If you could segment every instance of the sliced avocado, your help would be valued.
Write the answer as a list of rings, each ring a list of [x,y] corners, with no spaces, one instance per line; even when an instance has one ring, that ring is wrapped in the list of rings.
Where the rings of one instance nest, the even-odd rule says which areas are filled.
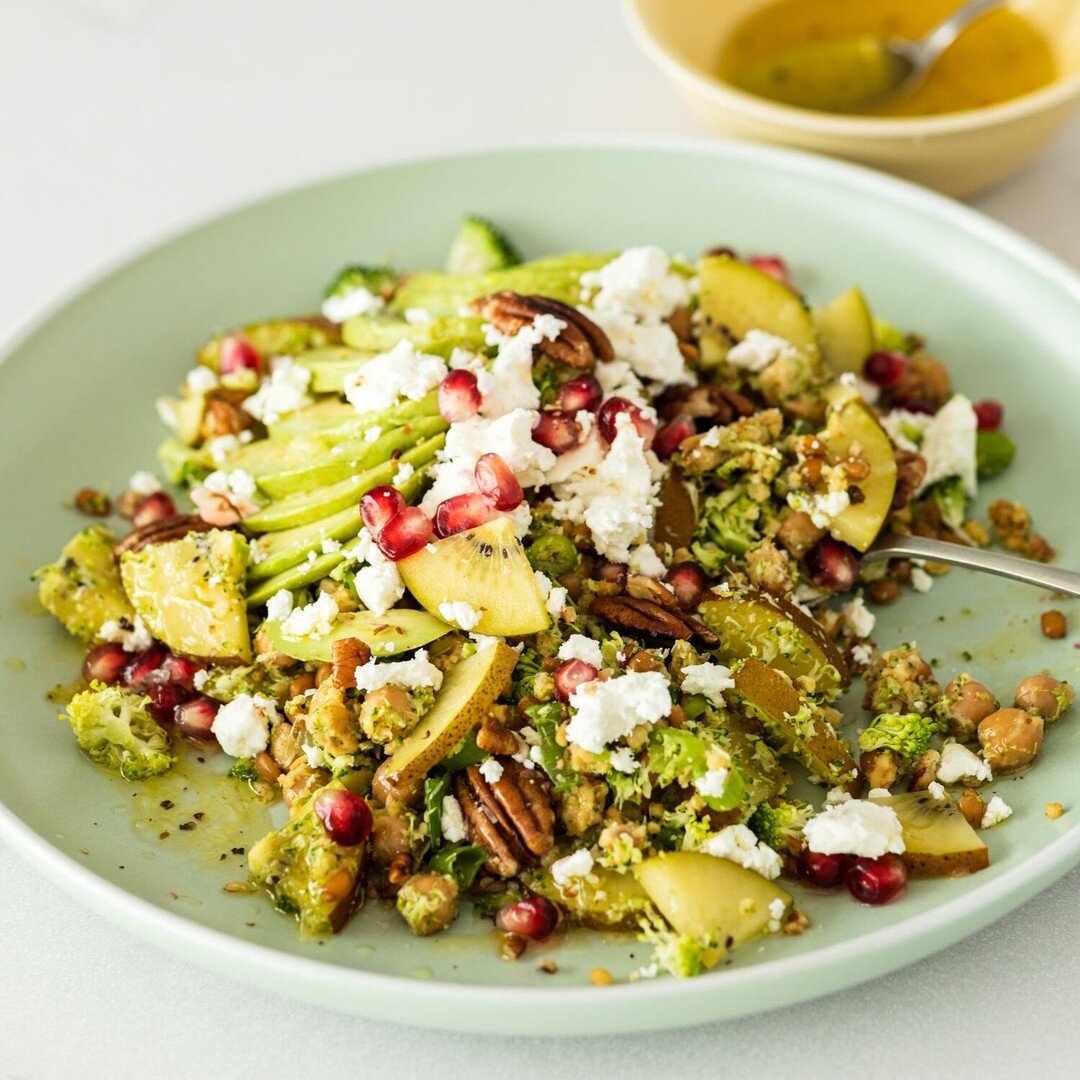
[[[312,350],[296,357],[296,363],[308,369],[311,373],[310,390],[315,393],[341,393],[344,387],[345,377],[360,368],[373,354],[369,352],[363,352],[343,346],[338,346]]]
[[[328,320],[316,316],[311,318],[277,319],[250,324],[239,330],[263,358],[288,355],[293,356],[307,350],[340,343],[340,329]],[[232,332],[216,335],[203,345],[197,353],[198,362],[208,367],[215,372],[219,370],[221,342]]]
[[[41,568],[33,576],[39,583],[39,600],[43,607],[58,619],[71,634],[87,642],[97,641],[102,623],[133,619],[135,612],[125,593],[113,554],[115,535],[104,526],[91,526],[75,535],[63,548],[57,563]]]
[[[251,565],[248,580],[259,581],[273,577],[308,559],[310,554],[326,554],[321,549],[324,541],[345,541],[357,536],[362,525],[359,507],[354,505],[318,521],[292,528],[263,534],[251,542]]]
[[[123,585],[134,607],[154,636],[180,654],[209,658],[251,660],[251,647],[244,596],[244,584],[248,559],[248,543],[238,532],[214,529],[190,534],[183,538],[123,553],[120,568]]]
[[[370,647],[373,656],[380,659],[421,647],[449,633],[453,627],[424,611],[404,608],[390,611],[378,616],[366,610],[338,615],[330,633],[322,636],[295,638],[284,635],[280,622],[268,621],[263,625],[274,650],[304,661],[330,661],[333,641],[348,638],[358,638]]]
[[[317,556],[314,560],[305,560],[278,574],[271,578],[264,580],[250,590],[247,596],[246,605],[249,609],[264,605],[269,598],[282,589],[293,591],[326,577],[344,558],[340,551]]]
[[[411,340],[418,351],[448,357],[456,346],[478,351],[486,345],[482,319],[477,316],[463,316],[456,314],[436,317],[427,322],[410,322],[403,319],[386,316],[356,316],[343,324],[342,332],[345,342],[354,349],[375,354],[387,352],[403,340]]]
[[[398,426],[420,418],[439,415],[437,392],[433,391],[417,401],[405,399],[382,413],[358,413],[352,405],[334,398],[325,399],[285,417],[269,427],[270,437],[276,440],[288,439],[300,433],[313,434],[334,443],[361,437],[372,426],[389,427]]]

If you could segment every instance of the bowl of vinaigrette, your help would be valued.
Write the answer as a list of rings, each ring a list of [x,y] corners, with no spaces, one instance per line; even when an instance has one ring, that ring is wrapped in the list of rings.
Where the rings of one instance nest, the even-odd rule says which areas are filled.
[[[1021,0],[987,13],[968,26],[915,90],[847,111],[845,48],[861,39],[914,39],[924,35],[961,5],[958,0],[622,0],[627,20],[642,49],[671,79],[693,109],[716,134],[783,144],[842,157],[892,172],[955,196],[972,196],[1020,169],[1056,134],[1080,104],[1080,2],[1076,0]],[[788,78],[787,58],[808,60]],[[778,69],[785,85],[775,83]]]

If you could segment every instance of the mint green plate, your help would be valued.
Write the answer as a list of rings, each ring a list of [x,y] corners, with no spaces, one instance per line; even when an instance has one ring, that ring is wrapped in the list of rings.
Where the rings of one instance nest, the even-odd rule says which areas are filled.
[[[439,261],[461,213],[477,211],[498,221],[528,253],[655,243],[692,255],[714,244],[785,255],[815,301],[857,281],[881,315],[925,334],[970,396],[1001,398],[1021,454],[1008,478],[984,486],[983,500],[1010,493],[1022,498],[1067,561],[1080,565],[1077,517],[1080,285],[1068,268],[970,210],[893,179],[815,157],[744,145],[667,144],[563,146],[468,155],[379,168],[284,195],[220,218],[137,257],[54,310],[11,347],[0,369],[0,474],[4,512],[0,561],[1,817],[6,839],[86,904],[168,949],[251,983],[366,1016],[478,1032],[572,1033],[673,1027],[749,1013],[827,993],[917,960],[998,918],[1080,862],[1080,808],[1076,806],[1080,724],[1073,714],[1050,731],[1042,759],[1027,775],[993,785],[1017,810],[1013,821],[987,835],[994,865],[968,880],[915,882],[901,900],[883,909],[864,909],[844,896],[798,895],[815,926],[802,938],[768,940],[736,952],[731,965],[697,980],[624,983],[649,952],[630,938],[579,933],[560,946],[530,951],[518,964],[499,960],[490,926],[463,918],[454,933],[430,940],[411,939],[397,918],[369,908],[332,942],[300,944],[290,923],[260,897],[222,893],[222,884],[243,876],[244,860],[230,849],[248,846],[266,824],[262,812],[247,813],[223,778],[188,787],[184,774],[148,793],[111,779],[81,756],[43,693],[76,675],[81,653],[35,605],[29,577],[84,521],[62,505],[80,485],[105,485],[117,493],[135,468],[152,467],[160,433],[151,402],[181,379],[206,332],[257,317],[314,308],[324,283],[341,263],[389,257],[402,267]],[[1004,696],[1025,675],[1047,668],[1075,680],[1080,656],[1071,641],[1047,642],[1036,625],[1049,600],[1037,590],[957,572],[881,613],[876,638],[883,643],[916,639],[945,678],[965,665]],[[610,968],[620,984],[603,990],[588,984],[593,966]],[[1071,807],[1056,823],[1042,814],[1051,799]],[[537,973],[536,959],[556,958],[558,974]],[[198,809],[206,815],[193,830],[178,829]],[[1056,604],[1080,627],[1077,605]]]

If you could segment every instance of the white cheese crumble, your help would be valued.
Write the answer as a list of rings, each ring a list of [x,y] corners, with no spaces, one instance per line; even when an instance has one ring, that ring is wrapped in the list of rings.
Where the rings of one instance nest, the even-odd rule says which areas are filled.
[[[825,805],[828,806],[851,801],[852,797],[849,792],[838,786],[829,789],[825,798]]]
[[[682,670],[682,679],[681,688],[684,693],[704,695],[713,705],[720,706],[724,704],[723,691],[733,688],[735,683],[731,676],[730,669],[725,666],[709,662],[686,666]]]
[[[401,462],[398,466],[393,476],[393,485],[399,488],[415,475],[415,468],[410,462]]]
[[[119,643],[126,652],[141,652],[152,647],[153,637],[140,616],[135,615],[133,620],[108,620],[99,627],[98,638],[103,642]]]
[[[201,669],[195,672],[193,679],[193,686],[196,691],[202,692],[210,680],[211,674],[208,669]]]
[[[256,493],[257,485],[253,477],[246,471],[242,469],[235,469],[228,472],[216,470],[207,475],[202,484],[208,491],[228,497],[235,496],[249,498]]]
[[[943,784],[955,783],[963,779],[989,783],[992,779],[992,772],[988,764],[964,745],[953,740],[946,740],[941,751],[941,758],[937,771],[937,780]]]
[[[540,315],[512,336],[505,336],[491,326],[484,326],[488,344],[498,345],[498,352],[489,369],[482,367],[476,371],[478,388],[482,397],[480,412],[483,417],[496,418],[516,409],[537,410],[540,405],[540,393],[533,381],[533,348],[545,340],[554,340],[567,327],[565,322],[550,315]]]
[[[161,484],[157,477],[152,473],[140,470],[133,474],[130,479],[128,485],[129,490],[143,496],[153,494],[161,490]]]
[[[778,897],[769,902],[768,907],[769,919],[768,928],[771,933],[778,933],[781,928],[783,918],[786,912],[787,906],[785,902],[782,898]]]
[[[880,389],[876,386],[852,372],[842,372],[838,380],[840,384],[851,388],[870,405],[876,403],[880,396]]]
[[[640,768],[640,763],[633,752],[627,747],[620,746],[608,752],[608,763],[615,771],[626,774],[632,774]]]
[[[339,612],[338,604],[329,593],[321,593],[316,600],[309,604],[291,611],[281,624],[282,633],[292,638],[325,636],[330,634]]]
[[[544,601],[547,612],[554,617],[558,617],[567,603],[568,591],[565,587],[557,586],[541,571],[534,571],[534,576],[539,590]]]
[[[977,489],[976,454],[977,418],[971,403],[965,396],[956,394],[932,416],[895,409],[884,415],[881,422],[900,448],[919,452],[926,460],[927,468],[916,494],[941,480],[955,476],[960,476],[965,492],[974,497]],[[922,437],[917,443],[913,437]]]
[[[443,838],[449,843],[457,843],[467,839],[467,830],[463,811],[457,799],[452,794],[445,795],[442,801],[440,825]]]
[[[382,309],[384,300],[363,286],[356,286],[339,295],[333,295],[326,298],[320,306],[323,316],[333,322],[340,324],[355,316],[372,314]]]
[[[933,577],[924,569],[915,565],[911,571],[911,583],[917,592],[924,593],[929,592],[934,583]]]
[[[289,616],[293,609],[293,595],[289,590],[282,588],[270,597],[267,602],[267,617],[270,621],[281,622]]]
[[[799,355],[796,347],[784,339],[759,329],[750,329],[741,341],[731,348],[727,354],[727,363],[737,368],[752,372],[759,372],[778,359],[795,359]]]
[[[651,544],[641,544],[631,550],[628,567],[631,572],[644,575],[658,580],[663,578],[667,572],[667,568]]]
[[[771,880],[779,876],[782,869],[782,860],[775,850],[758,841],[756,836],[745,824],[730,825],[710,836],[702,843],[700,850],[706,854],[726,859]]]
[[[358,413],[382,412],[390,408],[403,398],[417,402],[438,386],[448,369],[444,360],[440,357],[417,352],[414,343],[408,339],[402,339],[393,349],[370,359],[358,369],[345,377],[343,390],[346,398]]]
[[[558,887],[563,888],[570,884],[572,879],[585,877],[592,872],[594,864],[593,856],[587,848],[580,848],[574,852],[552,863],[550,869],[552,879]]]
[[[593,753],[602,752],[608,744],[629,735],[638,724],[652,724],[670,714],[673,705],[666,675],[659,672],[630,672],[606,681],[595,680],[578,686],[570,696],[569,703],[574,713],[566,728],[566,735],[568,740]]]
[[[311,378],[311,371],[307,368],[296,364],[291,357],[283,356],[272,359],[270,375],[260,385],[257,391],[242,402],[243,409],[253,416],[267,424],[275,423],[283,416],[303,408],[312,403],[312,399],[307,393]]]
[[[231,756],[238,758],[255,756],[266,749],[271,726],[280,719],[275,702],[263,694],[242,694],[220,707],[211,726],[211,730],[224,751]]]
[[[947,798],[946,790],[942,784],[935,780],[928,784],[927,791],[930,796],[936,800],[943,801]]]
[[[805,840],[810,850],[823,854],[847,854],[870,858],[877,858],[887,853],[901,854],[905,849],[901,824],[894,810],[890,807],[869,801],[851,799],[828,806],[807,822],[804,832]]]
[[[383,430],[381,426],[375,425],[366,430],[364,434],[364,440],[368,443],[374,443],[382,436]]]
[[[488,783],[496,783],[502,778],[504,771],[504,766],[493,757],[484,760],[479,766],[479,772]]]
[[[643,319],[658,321],[670,317],[676,309],[689,303],[691,296],[690,285],[686,279],[671,271],[671,260],[665,251],[655,246],[643,246],[628,249],[600,269],[580,274],[580,283],[583,293],[589,292],[589,302],[594,309],[609,311],[623,311]]]
[[[411,307],[404,310],[403,316],[406,322],[412,325],[427,323],[433,321],[433,317],[429,311],[420,307]]]
[[[336,553],[342,550],[342,545],[340,541],[332,538],[326,538],[321,541],[320,549],[323,554],[331,554]]]
[[[877,799],[890,797],[891,793],[888,788],[876,787],[870,789],[867,794],[867,798],[872,799]]]
[[[393,662],[372,660],[356,669],[355,678],[357,689],[369,692],[387,685],[395,685],[407,690],[428,687],[436,691],[441,687],[443,680],[443,673],[429,661],[427,651],[421,648],[408,660]]]
[[[693,785],[696,791],[704,797],[721,798],[724,794],[729,775],[729,770],[725,768],[709,769],[704,775],[696,779]]]
[[[863,643],[854,646],[851,651],[851,655],[856,664],[867,666],[873,661],[873,647],[868,644]]]
[[[470,633],[469,637],[475,644],[478,652],[491,648],[497,645],[502,640],[497,636],[487,635],[475,633]]]
[[[868,638],[873,631],[876,621],[876,617],[866,606],[861,593],[852,600],[842,606],[841,611],[853,635],[857,638]]]
[[[309,744],[302,744],[301,749],[310,768],[318,768],[323,767],[326,763],[326,757],[323,751],[320,747]]]
[[[846,489],[821,493],[810,493],[799,491],[788,493],[787,504],[796,510],[808,513],[813,523],[819,528],[825,528],[850,505],[850,497]]]
[[[603,659],[600,645],[592,639],[580,634],[573,634],[561,645],[556,655],[557,659],[564,661],[578,659],[593,666],[599,671],[603,666]]]
[[[990,828],[1010,818],[1013,814],[1013,810],[1000,796],[994,795],[988,804],[980,823],[980,827],[984,829]]]
[[[637,377],[665,386],[694,384],[695,380],[679,347],[678,337],[666,322],[642,322],[626,311],[607,311],[584,307],[581,311],[602,329],[609,338],[616,357],[628,364]]]
[[[446,601],[439,604],[439,615],[446,622],[457,626],[466,631],[470,631],[476,627],[483,617],[482,612],[478,611],[465,601]]]
[[[216,388],[220,384],[217,376],[209,367],[199,366],[190,371],[187,375],[185,381],[187,388],[194,394],[204,394]]]

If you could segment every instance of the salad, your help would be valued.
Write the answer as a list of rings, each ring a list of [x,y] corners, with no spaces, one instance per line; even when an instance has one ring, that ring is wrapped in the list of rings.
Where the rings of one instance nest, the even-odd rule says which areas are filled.
[[[978,482],[1006,470],[1015,452],[997,402],[970,403],[921,339],[875,317],[858,288],[811,308],[782,260],[713,248],[692,264],[652,246],[520,261],[511,243],[485,220],[466,218],[441,271],[349,265],[329,284],[318,314],[267,319],[208,339],[177,394],[156,403],[170,434],[157,455],[171,495],[154,472],[138,471],[118,501],[87,487],[74,500],[85,514],[127,518],[122,536],[98,522],[82,529],[38,575],[41,603],[90,650],[64,716],[87,757],[136,785],[168,772],[190,743],[207,771],[222,766],[251,800],[275,804],[278,826],[249,850],[250,883],[313,938],[340,932],[365,904],[393,904],[415,935],[446,931],[466,903],[495,922],[508,959],[580,926],[637,933],[656,953],[635,977],[700,974],[750,939],[806,931],[798,889],[842,887],[865,905],[891,902],[917,877],[978,873],[992,858],[981,833],[1013,812],[988,786],[998,774],[1029,766],[1075,695],[1068,683],[1039,672],[1005,695],[960,671],[940,675],[912,641],[877,644],[873,609],[909,588],[924,594],[946,567],[900,561],[861,567],[860,556],[884,530],[1053,557],[1021,504],[997,499],[985,524],[968,516]],[[842,735],[838,698],[861,677],[865,723]],[[1064,636],[1064,615],[1044,612],[1044,634]]]

